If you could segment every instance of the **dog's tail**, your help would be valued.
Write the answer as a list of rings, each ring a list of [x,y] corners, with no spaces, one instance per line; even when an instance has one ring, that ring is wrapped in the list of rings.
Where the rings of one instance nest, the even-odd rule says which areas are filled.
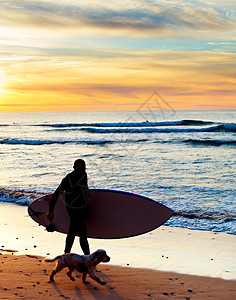
[[[60,259],[62,256],[63,255],[60,255],[52,259],[45,259],[45,262],[53,262]]]

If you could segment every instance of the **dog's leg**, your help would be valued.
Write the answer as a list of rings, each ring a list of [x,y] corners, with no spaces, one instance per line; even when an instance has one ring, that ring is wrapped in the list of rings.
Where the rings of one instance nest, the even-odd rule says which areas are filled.
[[[50,281],[54,282],[54,278],[53,278],[56,273],[56,272],[55,268],[54,271],[53,269],[50,275]]]
[[[99,277],[96,276],[94,272],[90,272],[92,273],[89,273],[89,276],[94,280],[100,284],[102,285],[106,285],[106,282],[102,281]]]
[[[85,272],[83,272],[82,275],[82,280],[84,284],[89,284],[88,280],[87,282],[86,279],[87,273]]]
[[[74,268],[70,267],[69,266],[69,271],[66,273],[69,278],[73,281],[75,281],[75,279],[72,275],[72,273],[74,270]]]
[[[54,278],[55,274],[61,271],[64,267],[63,265],[58,264],[56,268],[53,270],[52,271],[50,277],[50,281],[54,282]]]

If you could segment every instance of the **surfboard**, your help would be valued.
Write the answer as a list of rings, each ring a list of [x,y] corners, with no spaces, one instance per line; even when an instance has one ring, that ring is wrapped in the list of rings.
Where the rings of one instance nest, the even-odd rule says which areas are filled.
[[[160,203],[146,197],[132,193],[114,190],[98,189],[89,189],[89,197],[88,214],[85,221],[89,238],[111,239],[124,238],[135,236],[146,233],[155,229],[163,224],[173,215],[173,211]],[[36,222],[44,227],[48,227],[50,223],[47,216],[51,194],[35,199],[28,207],[29,216]],[[54,211],[54,216],[53,225],[55,226],[55,230],[62,233],[67,233],[69,228],[69,223],[70,219],[66,209],[65,194],[61,194],[58,199]]]

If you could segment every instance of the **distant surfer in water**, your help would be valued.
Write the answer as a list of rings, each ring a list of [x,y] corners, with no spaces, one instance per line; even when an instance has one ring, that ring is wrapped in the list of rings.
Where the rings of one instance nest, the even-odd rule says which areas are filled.
[[[51,198],[49,206],[49,211],[47,215],[48,220],[52,222],[54,218],[54,208],[60,194],[65,191],[66,193],[65,202],[66,200],[66,208],[68,213],[70,217],[70,224],[69,229],[66,240],[65,249],[64,253],[70,253],[76,234],[79,233],[80,239],[80,245],[82,250],[85,255],[89,255],[90,251],[88,242],[87,237],[87,230],[85,224],[85,218],[87,213],[88,207],[88,186],[87,179],[86,166],[85,161],[81,159],[77,159],[74,163],[74,171],[66,175],[66,177],[62,179],[61,183],[55,191]]]

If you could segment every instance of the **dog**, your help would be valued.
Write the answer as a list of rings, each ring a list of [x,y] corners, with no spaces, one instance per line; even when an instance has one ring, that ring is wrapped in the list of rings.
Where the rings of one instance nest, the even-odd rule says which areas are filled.
[[[80,255],[72,253],[68,253],[61,255],[58,256],[52,259],[45,259],[46,262],[53,262],[57,260],[58,260],[58,262],[56,268],[51,272],[50,277],[50,281],[54,282],[54,278],[55,274],[59,272],[63,269],[67,267],[69,268],[69,271],[66,273],[69,278],[73,281],[75,281],[75,279],[72,275],[72,271],[76,270],[83,274],[82,275],[82,280],[84,284],[88,284],[89,283],[86,279],[87,274],[94,280],[100,284],[105,285],[106,283],[96,276],[95,271],[96,273],[96,266],[101,262],[109,262],[110,258],[107,254],[105,250],[101,249],[100,249],[95,252],[89,255]]]

